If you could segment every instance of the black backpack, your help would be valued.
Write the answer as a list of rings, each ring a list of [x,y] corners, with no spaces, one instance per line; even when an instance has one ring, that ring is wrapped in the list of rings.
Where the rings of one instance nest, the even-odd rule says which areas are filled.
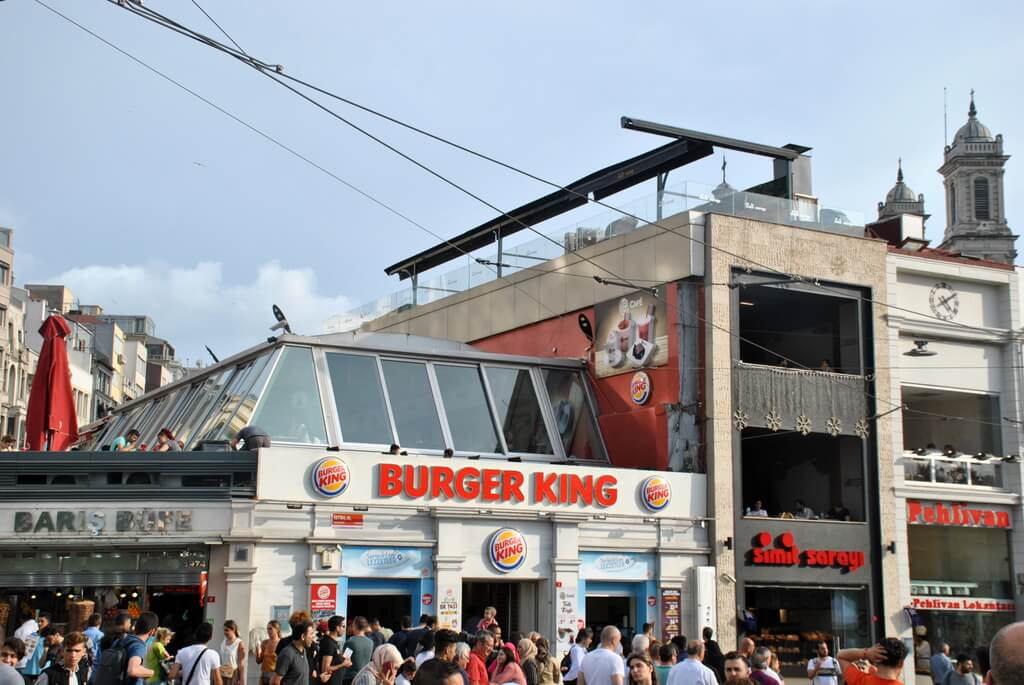
[[[127,685],[128,679],[127,673],[128,657],[123,638],[112,644],[109,648],[102,650],[99,660],[96,666],[93,685]]]

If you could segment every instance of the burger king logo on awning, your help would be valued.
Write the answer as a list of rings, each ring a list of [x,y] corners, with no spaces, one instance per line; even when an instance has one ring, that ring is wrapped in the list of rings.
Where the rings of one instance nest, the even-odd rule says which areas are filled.
[[[506,573],[514,571],[521,567],[525,562],[527,554],[527,546],[525,538],[519,531],[511,528],[501,528],[492,535],[489,542],[489,559],[494,568],[500,572]]]
[[[312,469],[312,485],[315,491],[326,497],[335,497],[341,495],[347,488],[351,480],[351,475],[347,465],[339,458],[334,456],[321,459]]]
[[[664,478],[660,476],[650,476],[641,483],[640,490],[640,497],[643,504],[647,509],[653,512],[657,512],[663,510],[669,503],[671,499],[671,488],[669,482]]]

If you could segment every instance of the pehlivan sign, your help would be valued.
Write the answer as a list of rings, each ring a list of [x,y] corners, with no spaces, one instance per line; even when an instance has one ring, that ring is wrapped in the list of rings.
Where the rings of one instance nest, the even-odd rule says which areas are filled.
[[[14,513],[14,532],[20,534],[75,533],[87,533],[97,537],[105,532],[155,534],[174,532],[188,532],[193,530],[192,510],[160,510],[145,509],[119,510],[110,512],[81,510],[73,511],[18,511]]]

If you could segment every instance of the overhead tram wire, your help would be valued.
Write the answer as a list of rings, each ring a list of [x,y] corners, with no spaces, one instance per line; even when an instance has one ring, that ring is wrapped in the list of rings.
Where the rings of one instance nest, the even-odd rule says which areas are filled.
[[[560,243],[506,212],[391,145],[377,136],[356,125],[316,100],[283,82],[267,70],[272,68],[277,75],[284,71],[279,65],[271,65],[244,54],[240,54],[217,41],[147,8],[143,10],[133,5],[123,5],[114,0],[107,0],[140,16],[228,54],[250,66],[325,112],[432,175],[525,228],[562,248]],[[691,314],[699,320],[730,335],[804,369],[813,370],[802,364],[753,341],[746,339],[726,328],[713,323],[696,314]],[[622,281],[627,281],[609,269],[572,250],[572,254]],[[903,404],[882,399],[862,389],[856,389],[868,398],[895,407],[903,407]],[[678,304],[676,308],[679,313],[687,314]],[[629,288],[642,289],[634,284],[628,283]],[[798,276],[789,276],[795,280],[805,280]],[[667,306],[667,300],[656,295]],[[739,260],[750,261],[742,257],[736,256]],[[448,240],[442,240],[445,244],[452,245]],[[918,410],[907,410],[924,414]],[[466,254],[464,250],[458,249],[462,254]],[[661,227],[668,232],[675,232]]]
[[[122,4],[115,0],[107,0],[144,18],[223,52],[250,66],[325,112],[383,146],[442,181],[494,210],[514,222],[562,248],[562,244],[537,230],[516,217],[510,215],[491,203],[403,152],[371,133],[351,122],[316,100],[276,78],[274,74],[283,75],[283,70],[280,66],[262,62],[243,53],[238,53],[222,43],[189,28],[146,8],[137,7],[133,4]],[[677,305],[677,313],[693,316],[707,325],[721,330],[729,335],[793,364],[803,370],[815,370],[742,336],[726,328],[709,321],[695,313],[688,313]],[[568,252],[613,276],[630,287],[640,290],[645,289],[622,278],[609,269],[574,251]],[[903,404],[882,399],[862,389],[854,388],[867,397],[895,408],[903,408],[915,414],[934,415],[928,412],[906,408]],[[424,229],[433,236],[467,256],[466,252],[445,239],[440,238],[430,230]],[[792,275],[767,267],[763,267],[798,281],[811,282],[797,275]],[[758,263],[720,249],[720,251],[755,265]],[[972,421],[964,417],[948,417],[941,415],[935,415],[957,420]],[[609,205],[602,205],[629,216],[634,216]],[[670,306],[666,298],[656,295],[665,305]],[[675,231],[658,226],[664,231],[678,235]],[[872,301],[866,298],[859,298],[865,301]],[[39,0],[35,0],[40,4],[46,5]],[[555,315],[561,319],[563,315]],[[551,182],[537,179],[550,184]],[[269,73],[270,68],[275,72]],[[920,313],[907,310],[919,315]],[[707,247],[715,249],[712,245]]]
[[[184,91],[319,171],[361,196],[417,228],[446,244],[469,258],[473,258],[469,253],[383,201],[358,187],[262,130],[240,118],[217,104],[91,30],[83,25],[40,0],[35,2],[153,73]],[[514,288],[546,310],[552,315],[561,318],[565,316],[550,309],[540,300],[513,283]],[[495,269],[489,269],[493,274],[498,275]]]
[[[810,279],[769,266],[717,246],[711,245],[691,235],[679,233],[656,222],[647,222],[644,218],[621,209],[601,200],[595,199],[479,151],[473,149],[345,97],[287,73],[280,67],[251,57],[235,44],[241,54],[236,53],[231,48],[148,8],[141,8],[144,12],[138,12],[131,2],[123,4],[117,0],[107,0],[151,21],[164,26],[232,56],[260,71],[271,69],[281,77],[414,132],[554,188],[657,228],[662,231],[690,241],[711,250],[715,250],[756,267],[818,288],[824,291],[849,297],[850,293],[821,284],[818,279]],[[934,315],[867,297],[856,295],[858,300],[953,325],[972,331],[991,332],[987,329],[958,322],[948,321]],[[550,241],[547,236],[530,226],[525,227]],[[233,39],[215,22],[213,23],[234,43]]]

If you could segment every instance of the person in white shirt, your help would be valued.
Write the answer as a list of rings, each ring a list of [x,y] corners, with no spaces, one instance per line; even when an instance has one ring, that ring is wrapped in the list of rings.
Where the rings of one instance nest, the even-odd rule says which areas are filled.
[[[204,622],[197,627],[195,636],[196,644],[179,650],[168,675],[171,680],[181,678],[181,685],[222,685],[220,672],[221,660],[218,650],[209,648],[208,643],[212,639],[213,629],[212,624]]]
[[[687,642],[686,653],[686,658],[671,668],[665,685],[719,685],[714,672],[702,663],[704,656],[705,647],[702,640],[691,640]]]
[[[768,512],[764,508],[761,500],[756,500],[753,507],[747,509],[745,515],[751,517],[768,517]]]
[[[807,666],[808,676],[811,680],[813,685],[838,685],[838,674],[841,670],[837,660],[829,654],[828,646],[824,641],[817,644],[816,657],[810,659]]]
[[[593,631],[588,628],[582,628],[578,634],[575,643],[570,650],[570,667],[563,677],[563,682],[567,685],[576,685],[582,663],[593,637]]]
[[[795,518],[802,519],[813,519],[816,517],[814,511],[801,500],[797,498],[796,503],[796,509],[794,513]]]
[[[621,634],[616,626],[606,626],[601,632],[601,643],[599,648],[589,653],[584,657],[576,685],[624,685],[625,677],[625,667],[623,659],[617,654],[617,649],[621,648]]]

